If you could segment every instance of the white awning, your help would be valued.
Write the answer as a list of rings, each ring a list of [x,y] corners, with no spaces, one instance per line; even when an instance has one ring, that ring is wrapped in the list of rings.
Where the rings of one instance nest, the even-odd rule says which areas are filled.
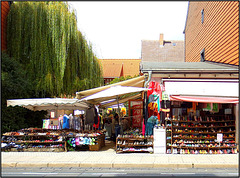
[[[76,92],[76,98],[81,99],[90,95],[92,95],[96,93],[107,89],[111,87],[119,85],[122,86],[140,87],[144,87],[144,85],[145,79],[144,81],[145,76],[141,76],[134,78],[123,81],[108,85],[95,88],[93,88],[91,89],[78,92]]]
[[[31,99],[15,99],[7,100],[7,106],[20,106],[34,111],[47,110],[87,110],[85,109],[89,106],[86,103],[77,99],[58,98],[33,98]]]
[[[165,90],[167,94],[172,95],[184,95],[199,96],[220,97],[229,97],[238,98],[239,96],[239,82],[235,80],[234,81],[228,80],[230,81],[225,80],[223,81],[215,80],[203,81],[199,80],[179,81],[174,80],[176,81],[171,80],[173,81],[164,81]]]

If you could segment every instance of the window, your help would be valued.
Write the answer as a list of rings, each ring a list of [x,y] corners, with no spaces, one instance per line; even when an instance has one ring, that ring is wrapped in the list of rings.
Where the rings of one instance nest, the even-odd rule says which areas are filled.
[[[202,9],[201,12],[201,20],[203,24],[204,21],[204,9]]]
[[[204,49],[200,52],[201,62],[203,62],[205,61],[205,49]]]

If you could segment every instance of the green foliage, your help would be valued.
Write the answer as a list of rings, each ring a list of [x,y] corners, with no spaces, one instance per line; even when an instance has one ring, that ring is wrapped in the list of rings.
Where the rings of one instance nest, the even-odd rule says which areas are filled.
[[[116,78],[112,80],[109,84],[112,84],[123,81],[133,78],[138,77],[135,75],[134,77],[130,76],[124,76],[126,77],[121,76],[120,78]]]
[[[26,77],[23,67],[20,63],[13,58],[10,58],[4,51],[1,55],[1,86],[2,84],[1,93],[1,122],[2,126],[1,131],[3,133],[9,131],[15,131],[27,127],[41,127],[42,122],[41,119],[43,119],[46,112],[34,112],[24,108],[20,107],[7,107],[7,99],[22,98],[27,98],[31,96],[32,87],[31,84]]]
[[[27,72],[27,76],[33,85],[34,86],[35,95],[39,97],[54,96],[59,96],[62,94],[72,94],[78,91],[100,86],[103,84],[102,73],[97,57],[93,53],[91,45],[88,44],[81,32],[77,30],[77,22],[75,13],[70,11],[67,3],[59,1],[39,2],[26,1],[24,2],[14,2],[11,7],[8,17],[8,33],[7,37],[8,47],[7,51],[10,56],[15,58],[18,62],[22,64],[24,68]]]
[[[6,99],[23,98],[50,97],[58,97],[64,94],[73,96],[75,92],[103,85],[102,69],[97,58],[94,54],[91,47],[85,39],[81,32],[77,30],[77,21],[75,13],[70,11],[67,3],[59,1],[41,1],[37,2],[31,1],[23,1],[21,2],[13,2],[8,15],[7,24],[7,54],[2,54],[1,74],[2,90],[2,101],[1,105],[2,115],[2,133],[8,131],[17,130],[26,127],[41,127],[43,118],[46,112],[34,112],[24,108],[18,107],[7,107]]]

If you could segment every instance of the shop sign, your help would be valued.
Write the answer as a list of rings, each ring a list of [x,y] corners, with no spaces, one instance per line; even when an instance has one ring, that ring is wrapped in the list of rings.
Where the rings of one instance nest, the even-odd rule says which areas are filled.
[[[169,95],[165,92],[167,91],[163,91],[162,94],[162,100],[169,100]]]
[[[222,142],[223,138],[223,134],[221,133],[217,133],[217,142]]]
[[[49,127],[50,120],[48,119],[43,119],[43,127],[41,128],[48,129]]]
[[[142,100],[140,101],[130,101],[130,107],[133,108],[142,108],[143,106],[143,101]]]
[[[133,117],[132,122],[132,126],[135,127],[141,128],[141,124],[142,112],[141,114],[142,109],[132,109],[132,119]]]

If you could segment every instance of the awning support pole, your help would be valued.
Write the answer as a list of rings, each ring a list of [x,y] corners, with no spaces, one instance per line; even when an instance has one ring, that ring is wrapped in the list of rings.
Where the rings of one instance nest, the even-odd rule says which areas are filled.
[[[120,120],[119,119],[120,122],[120,126],[121,124],[121,118],[119,105],[119,98],[117,94],[117,99],[118,111],[119,116]]]

